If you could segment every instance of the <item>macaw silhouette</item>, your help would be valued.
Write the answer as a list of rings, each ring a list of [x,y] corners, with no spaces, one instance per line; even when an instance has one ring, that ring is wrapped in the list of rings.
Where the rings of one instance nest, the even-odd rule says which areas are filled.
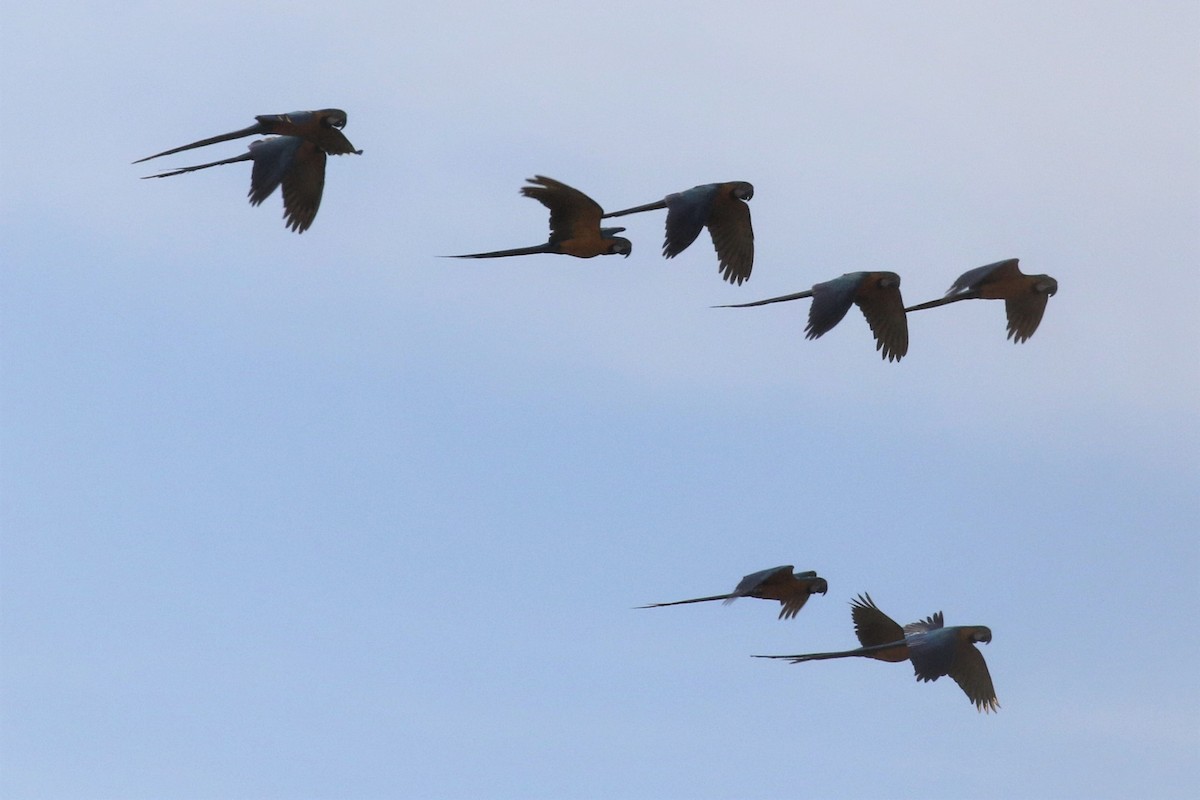
[[[324,109],[316,111],[300,111],[284,114],[258,115],[256,124],[243,129],[219,135],[167,150],[132,162],[137,163],[199,147],[252,135],[277,135],[298,137],[310,142],[328,155],[361,154],[362,150],[356,150],[341,131],[347,121],[347,113],[339,109]]]
[[[753,197],[754,188],[749,182],[727,182],[702,185],[677,193],[667,195],[663,200],[606,214],[605,218],[667,208],[666,231],[662,252],[664,257],[673,258],[687,248],[697,237],[703,227],[708,227],[718,257],[719,265],[724,280],[739,285],[749,278],[753,267],[754,239],[749,208],[746,202]]]
[[[826,594],[828,587],[827,581],[812,570],[793,574],[793,565],[784,565],[746,575],[731,593],[685,600],[639,606],[638,608],[651,608],[717,600],[723,600],[725,605],[740,597],[750,597],[779,601],[782,607],[778,619],[790,619],[796,616],[813,593]]]
[[[816,339],[836,326],[843,318],[852,304],[859,305],[873,333],[882,358],[898,362],[908,351],[908,329],[900,288],[900,276],[891,272],[852,272],[826,282],[815,284],[810,290],[748,303],[714,306],[720,308],[743,308],[812,297],[813,299],[805,332],[807,339]]]
[[[632,249],[631,241],[614,235],[626,229],[620,227],[606,228],[599,227],[603,212],[600,205],[581,191],[553,179],[539,175],[526,181],[534,185],[521,187],[521,194],[536,199],[550,210],[550,237],[546,244],[498,251],[449,256],[455,258],[492,258],[542,253],[566,254],[580,258],[591,258],[599,255],[620,254],[628,257]]]
[[[320,206],[325,177],[326,153],[309,140],[291,136],[278,136],[250,143],[248,153],[231,158],[144,177],[162,178],[216,166],[249,160],[253,161],[249,199],[251,204],[258,206],[282,184],[284,212],[287,227],[300,234],[310,227]]]
[[[993,635],[986,626],[944,626],[943,615],[940,611],[925,619],[902,627],[880,610],[867,593],[852,601],[852,617],[861,647],[854,650],[813,654],[753,656],[759,658],[788,659],[791,663],[852,657],[864,657],[896,663],[909,660],[919,681],[931,682],[947,674],[956,682],[980,712],[998,711],[1000,706],[984,658],[975,646],[979,642],[990,643]]]
[[[1007,322],[1007,337],[1017,344],[1026,341],[1034,334],[1042,319],[1049,297],[1056,294],[1058,287],[1057,280],[1047,275],[1026,275],[1018,269],[1018,259],[1011,258],[969,270],[956,279],[944,297],[907,308],[906,312],[918,311],[968,299],[1005,299]]]

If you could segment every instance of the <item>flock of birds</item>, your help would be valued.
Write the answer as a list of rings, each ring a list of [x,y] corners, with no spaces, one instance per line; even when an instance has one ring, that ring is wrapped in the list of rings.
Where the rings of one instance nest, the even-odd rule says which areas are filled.
[[[889,662],[911,661],[917,680],[931,682],[947,674],[958,684],[978,710],[985,712],[997,711],[1000,707],[986,663],[975,643],[991,643],[991,630],[984,626],[945,626],[942,611],[902,627],[879,609],[868,594],[860,594],[851,604],[855,632],[861,646],[853,650],[790,655],[755,655],[756,658],[785,659],[792,663],[843,658],[864,657]],[[779,619],[794,619],[813,594],[827,594],[828,582],[814,571],[795,573],[792,565],[784,565],[746,575],[731,593],[641,606],[651,608],[720,600],[727,604],[740,597],[776,600],[781,604]]]
[[[546,244],[454,256],[458,258],[493,258],[549,253],[588,258],[603,255],[630,255],[633,243],[619,235],[625,227],[603,227],[601,220],[665,208],[667,212],[662,256],[670,259],[687,249],[705,227],[712,238],[723,280],[739,285],[750,278],[754,256],[754,236],[748,203],[754,195],[753,185],[744,181],[707,184],[669,195],[658,201],[606,214],[597,202],[574,187],[544,176],[534,176],[520,192],[542,203],[550,212],[550,235]],[[900,277],[892,271],[851,272],[796,293],[745,303],[717,306],[742,308],[807,298],[812,300],[805,332],[807,339],[818,339],[842,320],[853,304],[865,315],[882,358],[898,362],[908,351],[907,313],[970,299],[1001,299],[1005,301],[1008,338],[1019,344],[1030,338],[1041,322],[1049,297],[1057,293],[1057,281],[1051,276],[1022,274],[1014,257],[972,269],[957,278],[943,297],[906,308],[900,294]],[[255,125],[173,148],[133,162],[140,162],[254,134],[271,136],[251,143],[247,154],[145,177],[163,178],[225,164],[252,161],[250,204],[259,205],[282,186],[285,224],[299,234],[313,224],[323,194],[327,155],[360,154],[342,132],[348,117],[341,109],[320,110],[257,116]]]
[[[626,228],[602,226],[604,219],[663,209],[667,211],[662,255],[670,260],[690,246],[706,227],[710,233],[723,279],[738,286],[751,277],[754,255],[754,236],[748,203],[755,191],[749,182],[703,184],[647,204],[607,213],[588,195],[551,177],[535,176],[520,191],[549,209],[550,237],[544,244],[450,257],[481,259],[548,253],[587,258],[603,255],[631,255],[632,242],[618,235]],[[1057,280],[1047,275],[1024,275],[1014,257],[969,270],[956,279],[944,297],[905,308],[900,291],[900,276],[890,271],[851,272],[799,292],[752,302],[717,306],[741,308],[812,298],[805,338],[817,339],[837,325],[854,304],[865,316],[883,359],[899,361],[908,351],[907,313],[969,299],[1001,299],[1005,301],[1008,337],[1018,344],[1030,338],[1039,326],[1049,298],[1057,292]],[[311,227],[322,199],[327,155],[360,154],[342,132],[348,118],[344,110],[328,109],[257,116],[255,125],[160,152],[135,163],[246,136],[269,135],[249,145],[247,154],[148,176],[162,178],[231,163],[252,161],[250,203],[258,206],[281,186],[286,226],[299,234]],[[758,657],[800,662],[860,656],[890,662],[911,661],[917,679],[928,682],[949,674],[979,710],[989,712],[1000,708],[987,666],[975,643],[990,643],[992,632],[985,626],[945,626],[941,612],[903,627],[886,616],[865,593],[852,601],[852,620],[861,647],[848,651]],[[795,618],[812,594],[828,592],[828,582],[812,571],[795,573],[789,564],[746,575],[732,593],[652,605],[643,608],[750,597],[780,601],[780,619]]]

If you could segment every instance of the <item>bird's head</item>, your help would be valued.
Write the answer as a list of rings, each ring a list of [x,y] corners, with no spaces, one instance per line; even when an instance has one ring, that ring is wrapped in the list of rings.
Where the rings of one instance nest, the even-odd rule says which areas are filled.
[[[612,236],[608,247],[607,254],[620,254],[628,258],[632,251],[632,245],[631,241],[625,238],[617,236]]]
[[[893,272],[878,272],[877,285],[881,288],[896,288],[900,286],[901,280],[899,275]]]
[[[817,577],[809,584],[809,595],[818,593],[825,595],[828,590],[828,582],[823,578]]]
[[[748,201],[752,199],[754,194],[754,186],[748,182],[736,182],[733,187],[732,191],[732,195],[736,198],[744,201]]]
[[[990,643],[992,639],[992,634],[989,628],[985,626],[977,626],[972,629],[970,637],[972,642],[979,643]]]
[[[1037,275],[1035,278],[1034,290],[1038,293],[1046,294],[1053,297],[1057,292],[1058,286],[1057,280],[1047,275]]]

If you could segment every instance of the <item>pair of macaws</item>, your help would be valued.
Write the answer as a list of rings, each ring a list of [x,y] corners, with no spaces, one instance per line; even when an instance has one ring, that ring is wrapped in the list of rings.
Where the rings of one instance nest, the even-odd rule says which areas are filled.
[[[257,116],[255,125],[167,150],[134,162],[138,163],[191,149],[247,136],[273,134],[273,137],[252,142],[247,153],[232,158],[174,170],[147,177],[162,178],[216,166],[249,160],[253,162],[249,198],[252,205],[259,205],[281,186],[287,227],[301,234],[310,227],[320,206],[325,180],[327,155],[360,154],[341,131],[347,121],[347,114],[339,109],[317,110]]]
[[[978,710],[987,712],[999,710],[999,704],[985,660],[974,644],[991,642],[992,632],[985,626],[945,626],[942,612],[902,627],[879,609],[868,594],[861,594],[852,603],[852,618],[860,647],[853,650],[810,654],[755,656],[761,658],[788,659],[791,663],[852,657],[865,657],[890,662],[910,661],[919,681],[934,681],[947,674],[958,684]],[[729,603],[741,596],[780,601],[780,619],[795,617],[812,594],[828,592],[828,582],[812,571],[794,573],[792,565],[785,565],[746,575],[731,593],[642,606],[648,608],[718,600]]]

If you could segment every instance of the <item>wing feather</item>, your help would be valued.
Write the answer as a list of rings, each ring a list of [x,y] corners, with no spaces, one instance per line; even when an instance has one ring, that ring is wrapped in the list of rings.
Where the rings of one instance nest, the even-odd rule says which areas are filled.
[[[729,192],[719,192],[714,195],[707,224],[724,280],[739,285],[749,278],[752,271],[754,255],[754,238],[749,205]]]
[[[310,227],[318,211],[323,193],[327,155],[312,142],[304,141],[297,150],[292,166],[284,175],[282,181],[282,188],[285,217],[289,229],[301,234]]]
[[[892,361],[898,361],[908,352],[908,334],[907,319],[899,286],[899,277],[893,274],[871,273],[869,277],[860,283],[855,301],[869,324],[882,358]],[[894,283],[889,279],[894,277]]]

